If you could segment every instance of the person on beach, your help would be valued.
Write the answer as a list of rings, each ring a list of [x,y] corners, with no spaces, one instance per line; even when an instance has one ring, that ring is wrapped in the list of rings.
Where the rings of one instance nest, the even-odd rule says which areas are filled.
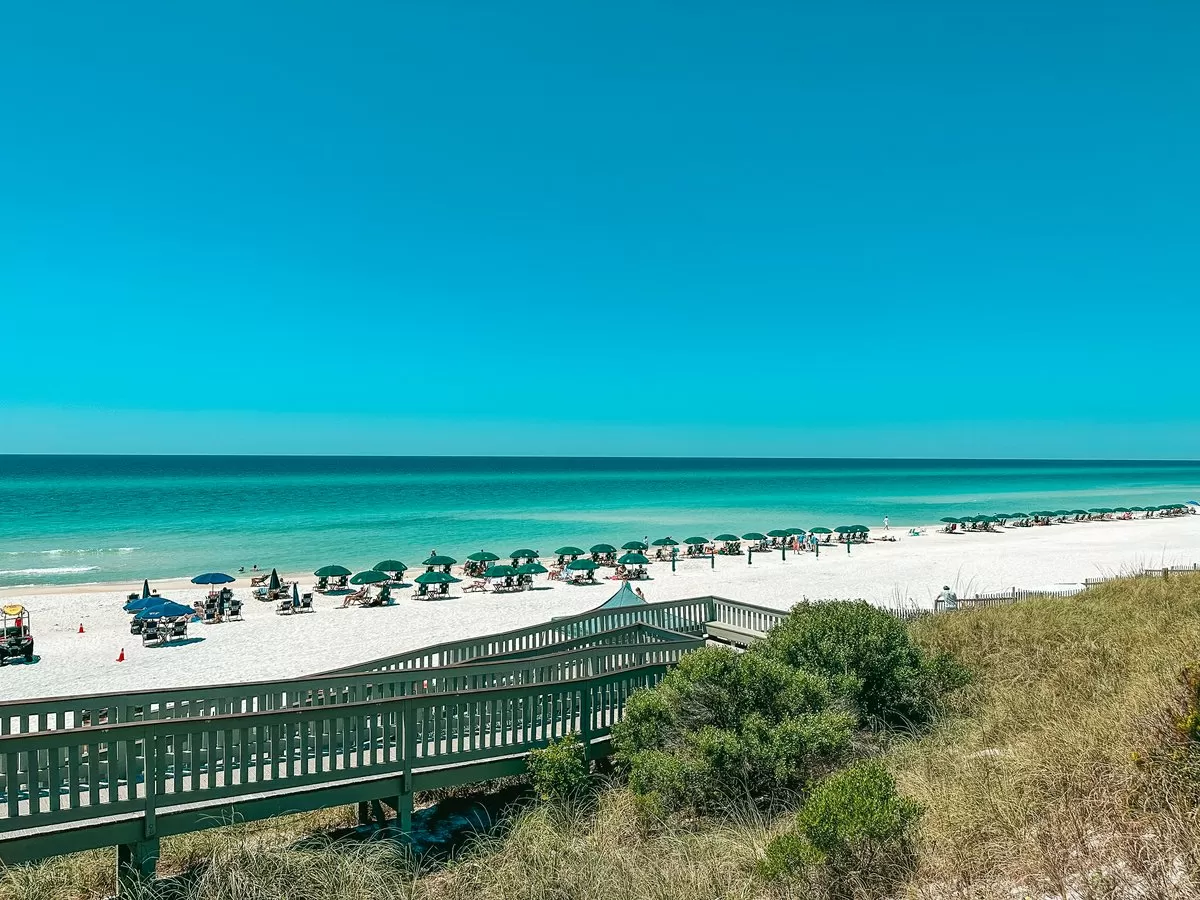
[[[935,609],[937,602],[941,602],[945,611],[952,611],[958,609],[956,593],[951,590],[949,586],[944,586],[942,590],[935,599]]]
[[[644,601],[645,599],[644,594],[640,586],[634,588],[635,594]]]
[[[884,530],[886,531],[890,530],[889,523],[889,519],[886,514],[883,518]]]

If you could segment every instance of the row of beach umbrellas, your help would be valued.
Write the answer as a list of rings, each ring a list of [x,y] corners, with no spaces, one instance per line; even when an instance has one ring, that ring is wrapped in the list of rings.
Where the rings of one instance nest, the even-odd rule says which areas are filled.
[[[996,523],[1012,520],[1023,520],[1033,518],[1051,518],[1075,516],[1119,514],[1138,512],[1148,512],[1171,511],[1183,508],[1186,504],[1178,503],[1155,506],[1142,506],[1109,508],[1105,507],[1087,509],[1061,510],[1045,510],[1029,512],[1002,513],[961,517],[943,517],[940,521],[947,524]]]

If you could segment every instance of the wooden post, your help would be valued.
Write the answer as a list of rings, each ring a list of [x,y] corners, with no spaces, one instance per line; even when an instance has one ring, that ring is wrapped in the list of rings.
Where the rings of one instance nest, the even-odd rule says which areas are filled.
[[[141,841],[117,846],[117,897],[143,897],[148,884],[155,878],[156,866],[160,853],[159,839],[154,837]]]

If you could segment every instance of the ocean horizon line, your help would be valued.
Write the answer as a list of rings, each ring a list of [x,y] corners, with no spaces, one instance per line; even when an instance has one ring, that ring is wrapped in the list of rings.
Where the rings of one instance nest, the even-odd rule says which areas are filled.
[[[646,461],[675,460],[692,462],[701,461],[736,461],[743,462],[766,461],[819,462],[892,462],[1069,463],[1171,463],[1200,464],[1200,457],[1110,457],[1040,456],[1019,457],[967,456],[773,456],[643,454],[575,455],[547,454],[423,454],[217,453],[159,453],[143,454],[95,452],[63,453],[0,453],[0,459],[87,459],[91,458],[152,459],[166,458],[183,459],[377,459],[439,460],[444,459],[471,460],[599,460]]]

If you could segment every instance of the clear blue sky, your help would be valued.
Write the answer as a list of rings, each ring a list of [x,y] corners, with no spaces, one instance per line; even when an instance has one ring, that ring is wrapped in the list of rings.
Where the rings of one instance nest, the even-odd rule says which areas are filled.
[[[213,2],[7,4],[0,17],[0,452],[279,452],[1198,457],[1197,369],[1200,340],[1200,4],[1193,2],[1061,2],[623,3]]]

